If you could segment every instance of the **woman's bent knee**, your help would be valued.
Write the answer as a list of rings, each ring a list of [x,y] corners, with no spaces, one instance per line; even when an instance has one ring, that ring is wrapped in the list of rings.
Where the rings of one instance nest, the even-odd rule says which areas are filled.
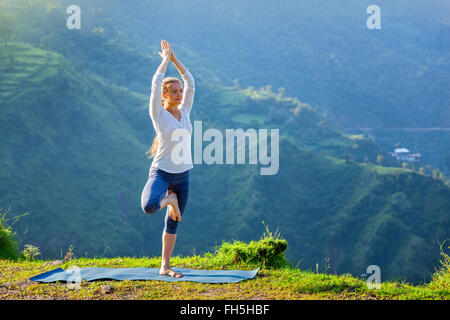
[[[145,213],[149,214],[153,214],[157,212],[160,208],[158,203],[150,202],[145,205],[142,206],[142,209]]]

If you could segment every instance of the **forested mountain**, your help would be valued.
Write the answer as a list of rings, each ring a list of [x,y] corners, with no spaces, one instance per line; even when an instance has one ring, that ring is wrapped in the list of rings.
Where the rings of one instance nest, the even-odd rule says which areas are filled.
[[[124,3],[117,0],[92,3],[86,0],[79,2],[86,8],[99,6],[112,17],[111,22],[143,48],[159,43],[161,35],[197,54],[202,62],[226,85],[237,83],[242,87],[271,85],[275,88],[284,87],[288,96],[297,97],[313,106],[317,105],[348,133],[364,133],[373,137],[385,149],[392,152],[399,143],[414,153],[419,153],[428,173],[436,168],[450,177],[450,98],[449,93],[450,75],[450,4],[444,0],[407,0],[387,1],[357,0],[241,1],[234,0],[221,2],[200,0],[191,1],[151,2],[135,0]],[[370,15],[366,12],[370,5],[378,5],[381,13],[381,30],[369,30],[365,24]],[[363,131],[357,128],[371,129]]]
[[[0,195],[0,209],[9,207],[16,214],[29,210],[33,212],[19,221],[16,226],[21,246],[29,242],[38,246],[46,257],[57,257],[72,244],[79,256],[159,255],[164,214],[146,216],[140,208],[140,194],[146,181],[150,163],[145,154],[155,134],[148,114],[148,99],[150,80],[160,61],[158,51],[159,41],[167,35],[157,19],[165,13],[164,4],[159,2],[160,13],[147,17],[156,28],[151,33],[152,42],[142,43],[145,28],[133,37],[128,36],[134,22],[124,18],[135,12],[135,19],[145,25],[140,1],[124,6],[114,1],[109,4],[94,1],[83,12],[85,18],[81,30],[70,30],[65,27],[67,2],[38,1],[2,1],[2,19],[12,26],[10,34],[1,46],[0,119],[2,161]],[[192,171],[189,201],[181,227],[175,253],[184,254],[208,250],[223,240],[235,239],[248,240],[257,238],[264,229],[263,221],[272,229],[278,229],[288,241],[288,259],[306,270],[328,258],[333,272],[361,275],[371,263],[379,265],[386,279],[403,278],[416,282],[427,280],[439,260],[439,244],[449,236],[450,188],[438,180],[401,167],[372,139],[359,135],[347,135],[333,120],[330,107],[288,87],[293,81],[280,81],[281,77],[301,70],[299,66],[291,65],[290,72],[278,68],[272,55],[265,55],[267,71],[259,70],[240,56],[233,66],[231,55],[215,64],[211,28],[204,24],[206,42],[197,47],[174,37],[176,53],[196,78],[196,95],[190,121],[202,121],[203,130],[213,127],[222,131],[228,128],[278,128],[280,133],[279,172],[275,175],[260,175],[261,165],[196,165]],[[196,11],[200,17],[210,4],[204,1],[204,8],[194,1],[190,11],[175,2],[171,8],[177,13]],[[348,101],[350,110],[342,106],[349,114],[357,116],[356,106]],[[329,74],[344,77],[352,73],[345,68],[346,73],[328,70]],[[300,80],[319,90],[313,78]],[[240,46],[240,51],[253,50],[255,45]],[[363,89],[350,85],[355,94],[362,94]],[[336,96],[331,90],[326,97],[331,102]],[[241,83],[246,69],[250,78]],[[178,75],[172,66],[167,75]],[[120,12],[122,19],[109,18]],[[200,35],[184,30],[183,35]],[[264,55],[255,55],[254,59],[263,59]],[[184,20],[186,28],[194,26]],[[386,106],[378,101],[377,108]]]

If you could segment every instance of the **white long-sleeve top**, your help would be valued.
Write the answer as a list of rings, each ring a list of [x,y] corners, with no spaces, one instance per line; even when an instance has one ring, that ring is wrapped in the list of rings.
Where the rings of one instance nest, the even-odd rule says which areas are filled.
[[[191,144],[192,126],[190,120],[190,112],[192,108],[195,90],[195,83],[192,74],[187,70],[182,76],[184,84],[182,101],[178,107],[181,113],[181,120],[179,121],[169,112],[162,106],[162,90],[161,92],[162,83],[165,74],[161,72],[157,72],[153,75],[149,105],[149,111],[152,122],[158,138],[158,146],[156,154],[151,165],[167,172],[172,173],[180,173],[193,168],[191,149]]]

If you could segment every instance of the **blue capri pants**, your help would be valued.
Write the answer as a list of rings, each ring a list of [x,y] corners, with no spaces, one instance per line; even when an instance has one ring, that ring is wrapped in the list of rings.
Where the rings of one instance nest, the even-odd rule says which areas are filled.
[[[179,208],[182,216],[187,203],[189,190],[189,170],[179,173],[170,173],[152,166],[150,167],[148,180],[142,192],[141,199],[141,205],[142,209],[145,213],[152,214],[158,212],[160,209],[160,203],[162,199],[171,190],[175,192],[177,196]],[[165,224],[164,231],[170,234],[176,234],[178,222],[172,219],[169,214],[169,206],[166,206]]]

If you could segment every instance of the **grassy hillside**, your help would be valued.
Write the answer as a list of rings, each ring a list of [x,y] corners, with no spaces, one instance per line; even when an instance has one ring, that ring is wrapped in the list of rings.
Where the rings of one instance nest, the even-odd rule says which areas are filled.
[[[220,202],[220,209],[225,213],[207,220],[208,225],[213,225],[207,231],[214,238],[213,234],[220,234],[245,240],[254,239],[262,228],[260,221],[264,221],[274,228],[279,228],[291,245],[286,257],[293,263],[310,269],[317,263],[323,264],[324,258],[329,258],[331,268],[339,273],[348,272],[359,275],[372,263],[380,265],[388,279],[402,279],[405,275],[410,282],[428,280],[438,259],[439,246],[448,236],[448,200],[450,196],[450,189],[442,183],[403,169],[386,168],[369,164],[359,164],[295,149],[292,144],[281,140],[280,151],[280,172],[274,176],[261,176],[255,171],[251,177],[246,175],[242,193],[236,194],[231,184],[216,185],[215,181],[220,181],[213,168],[201,168],[211,179],[203,187],[224,198],[232,197],[234,205],[230,207],[228,202]],[[192,196],[193,202],[200,203],[205,209],[213,200],[203,198],[204,192]],[[238,169],[226,168],[229,176]],[[183,237],[195,238],[183,232]],[[234,219],[228,219],[227,214],[232,214]]]
[[[257,267],[261,268],[255,278],[237,283],[223,284],[210,284],[187,282],[139,281],[98,281],[90,282],[82,281],[79,288],[70,288],[64,283],[38,283],[30,281],[30,277],[60,267],[64,269],[75,266],[82,267],[128,268],[139,267],[160,268],[160,257],[118,257],[110,259],[104,258],[74,258],[56,266],[53,261],[39,260],[28,261],[23,259],[15,261],[0,260],[2,275],[0,282],[0,296],[2,300],[11,299],[26,299],[117,300],[184,300],[213,300],[217,299],[238,300],[268,299],[283,300],[371,300],[450,299],[448,255],[434,276],[432,282],[426,285],[414,286],[406,283],[382,281],[379,289],[369,287],[364,279],[358,279],[347,274],[338,276],[317,270],[303,270],[278,262],[267,263],[263,267],[262,262],[275,257],[283,258],[283,250],[264,256],[262,252],[269,252],[285,241],[270,234],[262,237],[259,241],[247,243],[237,241],[230,243],[225,242],[214,251],[203,255],[183,256],[173,257],[172,262],[173,267],[214,270],[221,269],[230,269],[251,270]],[[110,285],[106,294],[101,288],[105,285]]]
[[[159,254],[163,215],[146,216],[140,209],[140,193],[146,181],[149,162],[144,155],[154,135],[147,109],[149,81],[159,60],[155,46],[148,48],[153,55],[142,53],[120,40],[120,36],[109,29],[102,31],[91,19],[80,33],[70,33],[67,29],[54,27],[64,22],[57,10],[47,6],[45,1],[27,2],[18,0],[19,4],[29,3],[19,13],[16,37],[2,51],[0,80],[0,124],[2,159],[0,195],[0,208],[12,207],[14,215],[31,209],[32,213],[16,224],[20,248],[29,243],[39,247],[44,259],[61,257],[72,244],[78,256],[89,257],[101,255],[110,257],[136,255],[153,256]],[[204,128],[280,128],[280,170],[276,176],[260,176],[260,165],[196,165],[192,171],[189,203],[180,230],[175,253],[185,255],[208,250],[222,240],[238,239],[248,241],[258,238],[265,222],[283,232],[290,245],[286,255],[292,264],[308,269],[327,260],[333,272],[360,275],[370,264],[378,264],[387,278],[421,282],[430,280],[439,259],[439,243],[448,238],[450,203],[449,189],[443,183],[408,170],[375,165],[378,155],[386,155],[375,142],[360,136],[345,135],[320,110],[286,94],[281,88],[274,93],[270,86],[243,89],[238,86],[224,87],[212,78],[208,67],[195,68],[203,61],[192,62],[200,57],[187,49],[188,64],[196,79],[197,90],[191,121],[201,120]],[[387,156],[381,165],[394,165]],[[172,68],[168,75],[177,75]]]
[[[417,169],[423,166],[427,174],[431,176],[433,171],[437,169],[445,175],[445,179],[450,182],[448,178],[450,175],[450,129],[438,128],[428,130],[420,129],[409,128],[405,129],[392,129],[386,130],[380,129],[376,129],[374,134],[377,144],[386,151],[393,151],[398,143],[403,147],[405,147],[413,153],[421,153],[421,163],[409,163],[408,166]]]
[[[2,139],[1,144],[3,168],[0,173],[2,181],[8,181],[0,186],[2,197],[2,207],[11,206],[15,213],[29,210],[33,213],[20,223],[20,236],[25,241],[30,239],[45,252],[54,256],[71,243],[84,243],[83,249],[89,252],[110,246],[120,248],[121,239],[114,234],[120,231],[123,237],[139,246],[141,238],[136,231],[140,223],[127,205],[136,201],[135,196],[145,179],[145,145],[139,140],[146,132],[139,132],[131,135],[126,132],[134,131],[129,119],[139,119],[137,108],[143,101],[126,90],[112,87],[76,70],[60,55],[18,43],[10,43],[6,54],[13,53],[14,67],[4,68],[1,74],[2,112],[0,118]],[[128,157],[135,160],[128,165],[116,160]],[[140,232],[150,232],[151,228]]]
[[[384,268],[386,277],[405,277],[411,281],[428,280],[439,257],[437,242],[444,240],[448,229],[448,189],[442,183],[403,169],[392,169],[335,158],[353,152],[353,157],[367,157],[374,162],[379,149],[373,142],[343,135],[308,105],[279,93],[275,94],[269,88],[240,90],[236,88],[223,89],[205,85],[205,90],[199,90],[196,105],[192,113],[192,120],[201,119],[205,130],[210,127],[221,129],[254,127],[255,121],[263,128],[280,128],[280,170],[276,176],[260,176],[260,165],[197,165],[193,171],[189,203],[176,251],[185,254],[197,250],[204,251],[222,239],[254,239],[261,231],[263,220],[282,231],[291,243],[287,258],[308,268],[328,258],[331,266],[337,273],[350,272],[358,274],[374,261]],[[149,163],[143,156],[153,135],[146,105],[146,97],[105,82],[104,78],[76,70],[61,55],[19,43],[10,43],[7,54],[15,58],[13,67],[4,64],[2,99],[6,108],[1,117],[3,134],[10,138],[2,140],[6,166],[1,175],[10,184],[2,186],[3,206],[12,206],[15,212],[31,210],[32,214],[17,223],[22,246],[29,242],[41,248],[46,257],[58,257],[72,244],[80,255],[89,256],[105,252],[113,256],[131,254],[158,254],[163,215],[145,216],[141,211],[138,199],[145,181]],[[385,248],[376,239],[394,240],[392,230],[401,233],[388,255],[383,255]],[[248,111],[259,109],[259,118],[248,118]],[[398,264],[399,255],[414,264]],[[427,228],[409,221],[427,221]],[[403,183],[403,177],[413,177],[413,182]],[[357,220],[361,229],[351,229]]]

